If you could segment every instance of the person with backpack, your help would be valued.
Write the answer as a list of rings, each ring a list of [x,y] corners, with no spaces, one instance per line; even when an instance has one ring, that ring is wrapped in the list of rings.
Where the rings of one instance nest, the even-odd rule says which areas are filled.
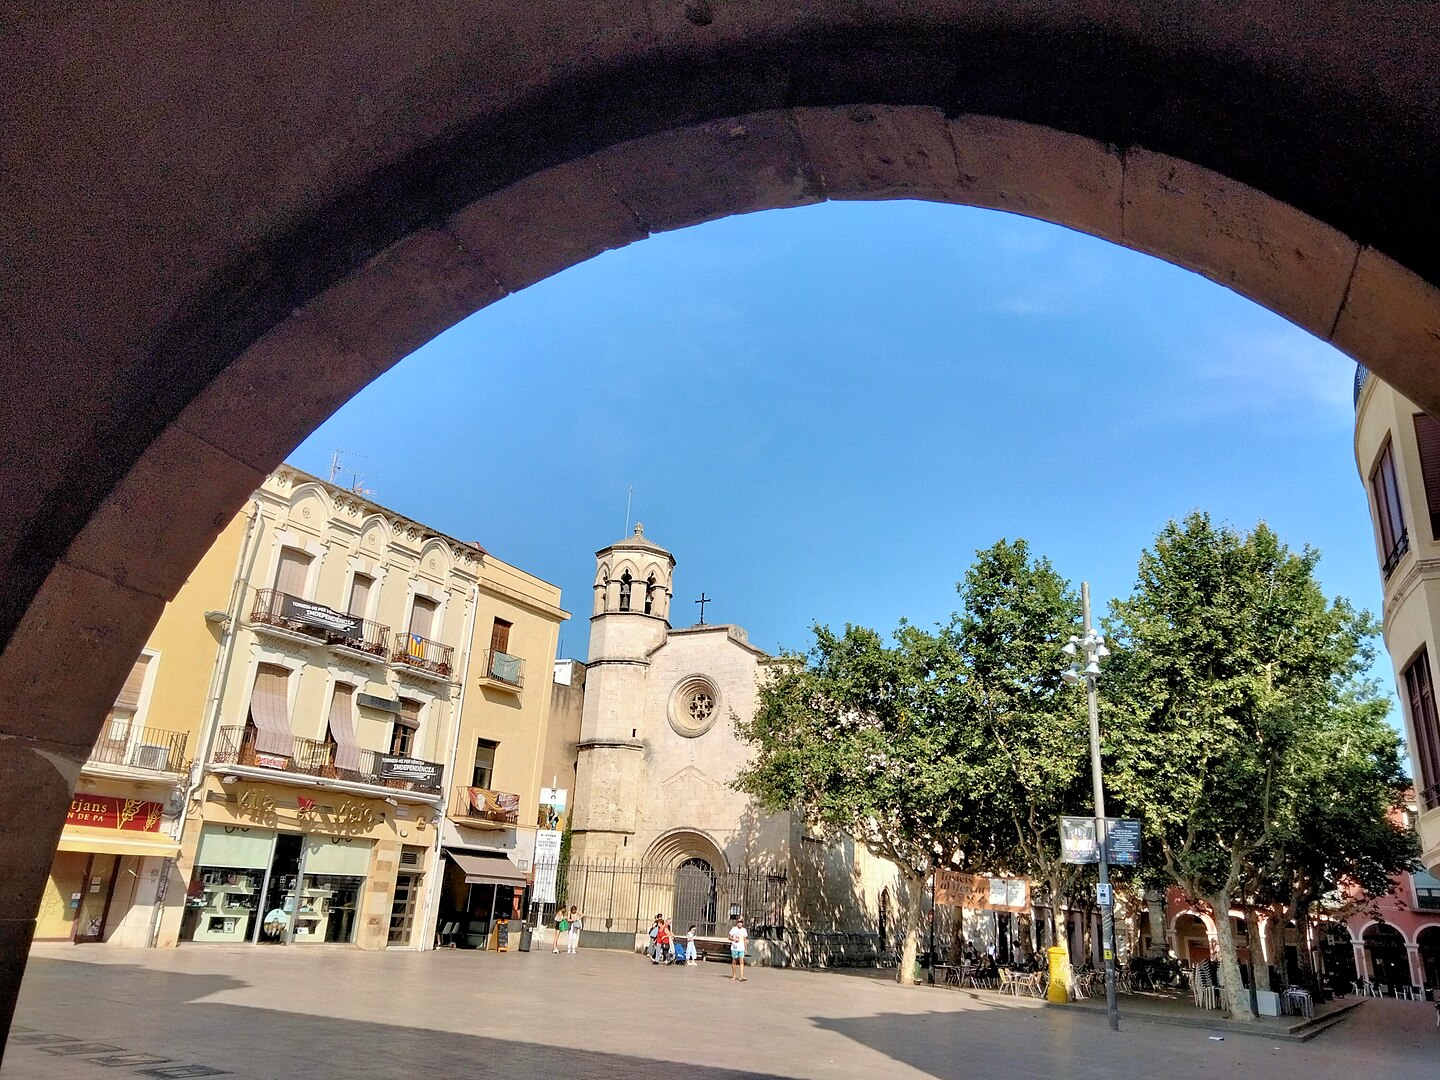
[[[652,964],[658,964],[662,961],[659,941],[660,926],[663,921],[663,915],[657,913],[654,921],[649,931],[649,950]]]

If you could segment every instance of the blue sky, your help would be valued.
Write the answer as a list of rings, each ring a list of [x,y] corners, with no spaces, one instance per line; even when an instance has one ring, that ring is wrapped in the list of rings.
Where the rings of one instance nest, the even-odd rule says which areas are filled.
[[[563,654],[585,658],[595,550],[625,535],[627,489],[634,486],[632,517],[678,558],[673,623],[693,623],[701,590],[715,598],[706,621],[741,623],[761,649],[808,647],[812,622],[893,628],[902,615],[923,626],[947,619],[973,552],[1001,537],[1024,537],[1075,582],[1088,577],[1099,605],[1131,589],[1138,554],[1165,521],[1199,507],[1244,529],[1265,518],[1292,546],[1318,546],[1326,590],[1378,611],[1380,588],[1373,535],[1353,458],[1350,360],[1240,296],[1160,261],[1046,223],[970,208],[902,202],[837,203],[743,216],[660,236],[596,258],[483,310],[427,344],[365,390],[291,454],[293,465],[325,476],[333,449],[346,449],[378,501],[558,584],[574,617],[563,629]]]

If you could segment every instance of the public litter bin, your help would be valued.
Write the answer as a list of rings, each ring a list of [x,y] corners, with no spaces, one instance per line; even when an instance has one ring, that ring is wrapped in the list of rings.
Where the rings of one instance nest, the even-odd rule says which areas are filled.
[[[1067,948],[1060,946],[1051,946],[1046,949],[1049,966],[1049,983],[1046,996],[1048,1001],[1055,1003],[1067,1003],[1069,999],[1069,984],[1070,974]]]
[[[519,943],[519,951],[524,952],[530,952],[533,932],[531,926],[526,922],[522,922]]]

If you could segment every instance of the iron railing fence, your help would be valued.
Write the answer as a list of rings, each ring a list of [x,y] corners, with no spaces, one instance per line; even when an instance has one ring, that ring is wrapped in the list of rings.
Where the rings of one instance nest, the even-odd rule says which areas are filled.
[[[251,622],[276,627],[333,645],[346,647],[383,659],[388,651],[390,630],[388,626],[335,611],[317,603],[274,589],[257,590]]]
[[[537,905],[536,918],[553,929],[556,906],[577,907],[582,915],[582,941],[585,945],[629,949],[645,938],[658,913],[669,919],[676,937],[683,940],[692,924],[700,937],[725,937],[730,930],[732,913],[744,917],[750,937],[779,940],[785,935],[786,875],[752,867],[716,873],[697,860],[679,867],[641,862],[597,860],[564,863],[556,867],[536,865],[537,882],[553,874],[556,881],[556,902]]]
[[[523,688],[524,676],[524,659],[498,650],[485,650],[485,677],[518,689]]]
[[[453,648],[413,633],[396,633],[392,661],[448,678],[452,671]]]
[[[220,728],[211,760],[215,764],[266,768],[281,772],[342,780],[399,790],[436,794],[441,790],[442,780],[429,781],[382,777],[380,755],[375,751],[360,749],[357,769],[341,768],[334,764],[335,744],[294,736],[290,754],[283,757],[256,752],[254,746],[254,728],[232,726]]]
[[[155,728],[133,726],[109,720],[88,756],[91,763],[124,766],[164,773],[183,773],[186,768],[185,752],[188,734]]]

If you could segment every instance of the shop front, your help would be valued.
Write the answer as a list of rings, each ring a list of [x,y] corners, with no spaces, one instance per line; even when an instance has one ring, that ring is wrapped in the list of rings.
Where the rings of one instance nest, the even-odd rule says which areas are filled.
[[[148,945],[157,896],[162,896],[166,872],[179,847],[164,828],[164,798],[144,797],[155,793],[136,787],[127,792],[81,791],[74,795],[38,912],[36,939],[82,943],[105,941],[137,948]]]
[[[386,801],[320,791],[307,795],[279,785],[216,784],[207,785],[202,819],[186,844],[187,887],[177,935],[179,941],[199,944],[244,943],[259,945],[350,945],[370,949],[412,944],[414,896],[419,890],[427,842],[434,834],[423,808],[400,806]]]

